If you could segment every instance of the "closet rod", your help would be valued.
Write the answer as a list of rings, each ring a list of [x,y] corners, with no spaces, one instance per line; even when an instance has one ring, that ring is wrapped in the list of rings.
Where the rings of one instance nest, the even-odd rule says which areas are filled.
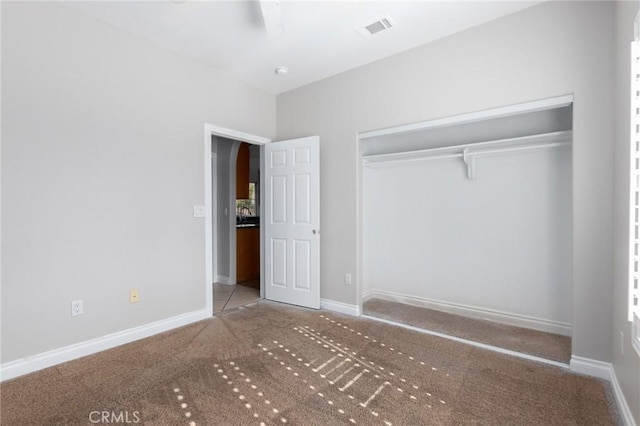
[[[539,144],[522,146],[518,147],[512,147],[500,149],[490,150],[484,150],[477,152],[473,152],[469,154],[476,156],[490,155],[504,153],[509,153],[514,152],[531,150],[552,148],[561,147],[566,147],[571,146],[571,142],[565,141],[567,142],[561,142],[543,143]]]
[[[571,146],[571,142],[551,142],[553,143],[548,143],[498,149],[477,151],[478,152],[471,152],[467,151],[467,157],[471,156],[476,157],[494,155],[498,154],[532,150],[565,147]],[[408,163],[442,159],[457,158],[464,158],[464,152],[457,152],[459,153],[440,154],[425,156],[420,156],[409,158],[395,159],[377,162],[365,163],[366,166],[375,167],[382,167],[388,165],[393,165],[399,163]]]
[[[570,147],[571,141],[563,141],[561,142],[549,142],[532,144],[517,146],[510,146],[505,148],[491,149],[482,149],[478,151],[471,152],[468,148],[463,149],[462,152],[453,152],[449,154],[445,153],[439,154],[425,154],[423,150],[422,155],[415,155],[408,158],[397,158],[383,161],[367,162],[365,158],[363,161],[365,167],[377,168],[382,167],[391,167],[400,164],[406,164],[417,163],[432,160],[438,160],[448,158],[461,158],[467,167],[467,178],[472,179],[476,179],[476,158],[486,156],[525,151],[531,151],[539,149],[546,149]]]
[[[572,131],[561,131],[548,133],[512,138],[442,147],[432,148],[414,151],[372,155],[363,157],[363,163],[367,165],[380,162],[423,160],[429,157],[438,158],[449,158],[462,157],[462,152],[446,154],[449,151],[463,151],[466,149],[486,147],[498,145],[521,144],[528,144],[519,148],[541,145],[547,145],[550,143],[570,143]],[[492,150],[492,153],[502,150],[511,149],[510,147],[503,148]],[[478,153],[473,153],[473,155],[478,155]]]

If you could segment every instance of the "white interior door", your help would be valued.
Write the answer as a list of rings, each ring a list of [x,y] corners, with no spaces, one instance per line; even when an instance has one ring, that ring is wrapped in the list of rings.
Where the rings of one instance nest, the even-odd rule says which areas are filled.
[[[265,275],[265,299],[318,309],[320,305],[320,288],[319,259],[320,255],[319,214],[319,136],[276,142],[265,145],[264,167],[265,203],[263,226],[265,227]]]

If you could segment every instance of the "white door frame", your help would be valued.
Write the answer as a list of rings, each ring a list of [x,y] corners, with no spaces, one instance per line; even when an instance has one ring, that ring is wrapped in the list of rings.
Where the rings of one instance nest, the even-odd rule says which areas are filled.
[[[210,137],[218,136],[242,142],[258,145],[264,145],[272,141],[267,138],[246,133],[208,123],[204,123],[204,190],[205,212],[205,307],[208,316],[213,316],[213,284],[217,271],[217,262],[213,261],[215,253],[213,241],[213,229],[217,229],[217,215],[213,215],[213,211],[217,211],[217,201],[213,194],[212,142]],[[261,297],[263,297],[263,265],[261,260],[260,271],[261,269]],[[260,234],[261,238],[261,250],[262,252],[264,228],[261,226]],[[261,204],[261,218],[262,216],[262,206]]]

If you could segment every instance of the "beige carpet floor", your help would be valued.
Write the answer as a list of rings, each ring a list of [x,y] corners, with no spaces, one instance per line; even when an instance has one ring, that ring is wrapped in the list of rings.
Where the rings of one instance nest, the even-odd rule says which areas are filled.
[[[571,358],[571,337],[506,325],[484,320],[480,320],[385,300],[371,299],[363,303],[363,313],[366,315],[441,333],[497,347],[502,348],[568,364]]]
[[[609,385],[603,381],[570,373],[563,369],[495,353],[370,320],[262,301],[256,304],[221,313],[217,317],[0,384],[2,425],[89,425],[105,413],[109,418],[149,425],[419,425],[617,425],[621,422],[612,402]]]

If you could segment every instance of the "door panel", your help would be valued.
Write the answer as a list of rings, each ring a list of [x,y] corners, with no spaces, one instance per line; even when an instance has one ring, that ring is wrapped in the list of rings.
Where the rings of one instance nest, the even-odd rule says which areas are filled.
[[[311,286],[310,265],[311,241],[307,240],[294,240],[294,282],[293,284],[294,288],[309,291]]]
[[[272,256],[272,264],[271,285],[282,287],[286,287],[287,255],[287,239],[271,238]]]
[[[275,224],[286,224],[286,214],[287,210],[286,206],[287,200],[286,193],[287,195],[287,180],[286,176],[275,176],[271,178],[272,195],[271,197],[272,215],[271,222]]]
[[[271,160],[271,167],[274,168],[282,167],[286,166],[286,150],[276,150],[278,151],[273,151],[270,156]]]
[[[296,224],[310,224],[311,220],[310,203],[310,182],[311,178],[309,174],[296,174],[294,177],[294,183],[295,187],[294,192],[294,200],[293,204],[294,208],[294,218]]]
[[[320,244],[319,225],[319,137],[311,137],[271,143],[265,146],[265,217],[263,223],[265,227],[265,298],[276,301],[319,309],[320,284],[319,267]]]
[[[300,148],[294,149],[294,165],[305,164],[309,164],[311,160],[310,159],[310,152],[311,150],[307,147],[303,147],[305,148]]]

